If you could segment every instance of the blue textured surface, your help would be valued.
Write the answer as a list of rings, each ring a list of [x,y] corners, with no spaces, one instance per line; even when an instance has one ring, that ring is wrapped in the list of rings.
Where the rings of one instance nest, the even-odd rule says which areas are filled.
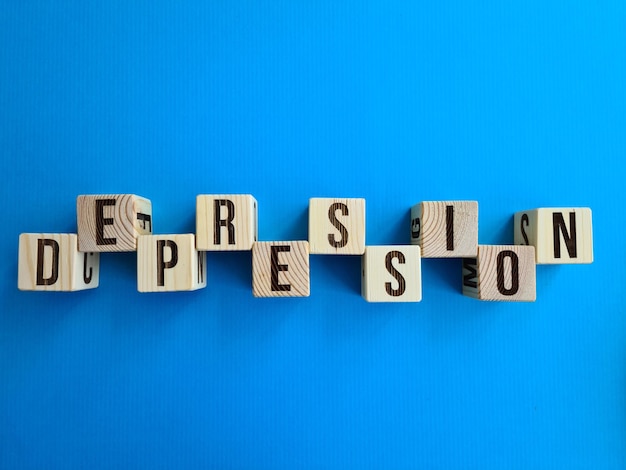
[[[164,2],[6,2],[0,5],[0,157],[4,173],[0,279],[0,468],[626,468],[626,279],[623,211],[626,143],[626,5],[623,1],[437,2],[430,6],[400,2],[191,2],[183,8]],[[251,294],[251,253],[208,254],[208,288],[193,293],[137,294],[134,253],[102,255],[100,289],[72,294],[26,293],[17,291],[17,245],[19,232],[75,232],[75,199],[78,194],[132,192],[152,199],[156,233],[194,232],[196,193],[252,193],[259,201],[260,239],[306,239],[308,198],[316,196],[366,197],[368,245],[408,242],[408,207],[421,200],[476,199],[480,204],[480,243],[512,243],[512,213],[540,206],[590,206],[594,214],[595,263],[585,266],[539,266],[536,304],[481,303],[461,296],[459,260],[424,260],[421,304],[368,304],[359,297],[359,257],[312,256],[310,299],[254,299]]]

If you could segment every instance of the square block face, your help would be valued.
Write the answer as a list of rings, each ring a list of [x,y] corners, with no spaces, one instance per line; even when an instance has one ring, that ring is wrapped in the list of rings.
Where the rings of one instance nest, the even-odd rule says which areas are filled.
[[[365,250],[365,199],[357,198],[338,199],[330,198],[311,198],[309,202],[309,241],[311,254],[323,254],[362,255]]]
[[[420,245],[422,257],[427,258],[444,258],[473,257],[477,256],[478,238],[478,203],[474,201],[427,201],[414,205],[411,209],[411,245]]]
[[[198,195],[196,199],[196,245],[197,250],[216,251],[250,251],[258,236],[258,208],[256,199],[250,195]]]
[[[138,240],[137,259],[137,270],[138,282],[137,287],[139,292],[158,292],[191,291],[206,287],[206,252],[195,250],[195,238],[193,234],[181,234],[177,235],[150,235],[140,236]]]
[[[19,290],[40,291],[75,291],[96,288],[99,284],[99,252],[82,253],[78,251],[78,238],[76,234],[36,234],[22,233],[19,238],[18,281]]]
[[[463,259],[463,294],[481,300],[506,301],[536,301],[536,278],[535,249],[531,246],[499,245],[478,245],[478,257],[473,259]]]
[[[254,297],[309,297],[310,290],[309,243],[305,241],[277,241],[275,242],[256,242],[252,249],[253,293]]]
[[[593,262],[592,214],[590,208],[541,208],[532,210],[517,212],[514,216],[514,243],[521,245],[531,245],[536,248],[536,264],[587,264]]]
[[[362,296],[369,302],[420,302],[422,298],[421,279],[421,250],[419,246],[399,245],[401,246],[367,246],[362,259]]]
[[[109,195],[78,195],[77,202],[78,242],[80,251],[105,252],[120,252],[137,251],[137,238],[141,235],[151,234],[153,229],[152,224],[152,208],[150,200],[131,194],[113,194]]]

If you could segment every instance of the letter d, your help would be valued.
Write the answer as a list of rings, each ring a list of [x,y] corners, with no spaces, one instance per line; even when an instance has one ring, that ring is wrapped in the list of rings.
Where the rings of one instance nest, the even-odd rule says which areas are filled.
[[[38,239],[37,264],[37,277],[36,284],[42,286],[51,285],[55,284],[58,279],[59,248],[58,242],[52,239]],[[44,279],[44,265],[45,247],[48,246],[52,248],[52,260],[51,264],[52,268],[50,277]]]

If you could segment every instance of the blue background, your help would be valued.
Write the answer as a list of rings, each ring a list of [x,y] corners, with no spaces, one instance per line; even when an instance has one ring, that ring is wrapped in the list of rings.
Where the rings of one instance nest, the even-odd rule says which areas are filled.
[[[626,144],[626,4],[622,1],[433,2],[190,2],[184,7],[156,1],[58,2],[8,0],[0,5],[0,160],[3,172],[0,288],[0,468],[624,468],[626,464],[626,280],[623,208]],[[16,287],[18,234],[22,232],[75,232],[77,194],[135,193],[152,199],[156,234],[195,232],[195,195],[206,193],[251,193],[258,199],[260,240],[306,239],[309,197],[364,197],[367,201],[367,244],[408,243],[409,207],[422,200],[478,199],[481,243],[512,243],[512,213],[537,207],[588,206],[593,210],[595,262],[579,266],[538,266],[536,304],[482,303],[460,295],[460,260],[423,260],[423,300],[419,305],[369,304],[360,298],[359,257],[311,256],[311,298],[258,300],[251,295],[251,253],[209,253],[207,289],[191,293],[138,294],[134,253],[103,254],[99,289],[69,294],[19,292]]]

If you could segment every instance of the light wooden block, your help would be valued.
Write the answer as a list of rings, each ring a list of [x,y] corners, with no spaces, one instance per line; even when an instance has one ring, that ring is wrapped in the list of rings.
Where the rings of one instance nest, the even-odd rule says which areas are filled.
[[[311,254],[322,254],[359,255],[363,254],[365,250],[365,199],[359,198],[311,198],[309,202],[309,241]]]
[[[415,205],[411,209],[411,244],[420,246],[422,250],[422,258],[452,258],[475,257],[478,249],[478,201],[425,201]]]
[[[196,199],[196,242],[198,250],[215,251],[250,251],[258,236],[258,208],[256,199],[251,195],[198,195]]]
[[[590,208],[540,208],[532,210],[517,212],[514,216],[514,243],[521,245],[531,245],[536,248],[536,264],[587,264],[593,262],[592,212]]]
[[[475,257],[478,249],[478,201],[425,201],[411,207],[411,244],[420,246],[422,250],[422,258],[454,258]]]
[[[151,201],[145,198],[131,194],[105,194],[101,195],[82,195],[77,197],[78,246],[81,252],[120,252],[137,251],[137,238],[141,235],[151,234],[153,230],[152,223],[152,208]]]
[[[253,246],[252,250],[253,296],[258,297],[309,297],[310,290],[309,243],[305,241],[277,241],[273,242],[256,242]]]
[[[195,236],[191,234],[179,234],[175,235],[145,235],[138,238],[137,260],[138,292],[157,292],[190,291],[206,287],[206,252],[195,250]]]
[[[477,256],[478,238],[478,203],[474,201],[426,201],[414,205],[411,209],[411,245],[420,245],[422,258],[446,258],[473,257]]]
[[[463,259],[463,294],[480,300],[503,301],[536,301],[536,278],[535,249],[531,246],[499,245],[479,245],[477,258]]]
[[[99,286],[99,253],[87,252],[83,253],[78,251],[78,238],[76,234],[44,234],[22,233],[19,238],[18,281],[19,290],[38,291],[76,291],[95,288]]]
[[[422,298],[421,279],[421,250],[419,246],[403,245],[396,246],[367,246],[362,257],[362,279],[361,288],[363,298],[369,302],[420,302]]]

